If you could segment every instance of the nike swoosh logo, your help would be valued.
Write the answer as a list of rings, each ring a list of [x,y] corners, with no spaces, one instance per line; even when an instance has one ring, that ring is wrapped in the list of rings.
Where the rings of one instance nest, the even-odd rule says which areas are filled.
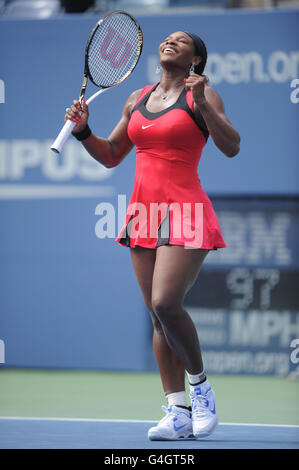
[[[182,426],[177,426],[175,423],[176,420],[177,422],[177,418],[174,418],[173,420],[174,430],[177,431],[178,431],[186,426],[186,424],[180,425]]]
[[[213,404],[213,408],[211,408],[211,402],[210,404],[209,400],[207,400],[207,404],[206,405],[209,410],[214,414],[216,413],[215,402]]]
[[[210,411],[212,412],[210,413],[216,414],[215,401],[214,403],[214,400],[212,404],[208,399],[205,399],[205,405],[209,410]],[[212,405],[213,403],[213,408],[211,407]]]
[[[155,124],[151,124],[146,126],[142,125],[142,128],[143,130],[150,127],[154,125]]]

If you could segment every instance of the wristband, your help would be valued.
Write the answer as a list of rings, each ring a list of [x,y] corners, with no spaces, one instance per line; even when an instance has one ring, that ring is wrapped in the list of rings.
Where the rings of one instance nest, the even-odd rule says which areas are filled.
[[[72,134],[78,141],[82,141],[88,138],[92,133],[91,129],[89,128],[88,123],[85,128],[81,131],[76,133],[72,133]]]

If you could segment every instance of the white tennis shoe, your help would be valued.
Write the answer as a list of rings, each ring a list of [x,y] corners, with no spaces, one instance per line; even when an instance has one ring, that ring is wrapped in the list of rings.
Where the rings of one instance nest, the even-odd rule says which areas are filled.
[[[215,399],[215,394],[207,380],[205,382],[195,387],[191,390],[190,394],[192,409],[192,423],[193,433],[196,439],[200,439],[209,436],[215,429],[218,423],[218,418],[216,414]]]
[[[186,409],[172,405],[168,407],[162,405],[162,409],[166,414],[159,422],[157,425],[149,429],[148,434],[148,438],[151,440],[183,440],[194,439],[194,436],[192,432],[192,424],[191,413]]]

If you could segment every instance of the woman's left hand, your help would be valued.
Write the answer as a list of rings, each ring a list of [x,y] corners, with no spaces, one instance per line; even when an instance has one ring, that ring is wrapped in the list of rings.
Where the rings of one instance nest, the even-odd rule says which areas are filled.
[[[204,92],[205,84],[208,83],[208,78],[204,75],[198,75],[194,73],[189,76],[189,77],[185,79],[185,86],[186,90],[190,90],[191,91],[192,97],[195,103],[198,102],[205,100],[205,96]]]

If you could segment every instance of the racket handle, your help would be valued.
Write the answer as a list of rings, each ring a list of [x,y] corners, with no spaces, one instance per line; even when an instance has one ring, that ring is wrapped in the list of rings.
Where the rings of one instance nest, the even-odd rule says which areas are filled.
[[[56,153],[60,153],[65,143],[69,137],[72,131],[76,124],[76,123],[70,120],[67,120],[56,139],[50,148]],[[108,89],[109,88],[103,88],[92,95],[86,102],[87,105],[95,99],[95,98]]]
[[[72,131],[76,124],[77,123],[70,120],[67,120],[64,125],[56,139],[51,146],[50,149],[56,153],[60,153],[63,147],[70,135]]]

